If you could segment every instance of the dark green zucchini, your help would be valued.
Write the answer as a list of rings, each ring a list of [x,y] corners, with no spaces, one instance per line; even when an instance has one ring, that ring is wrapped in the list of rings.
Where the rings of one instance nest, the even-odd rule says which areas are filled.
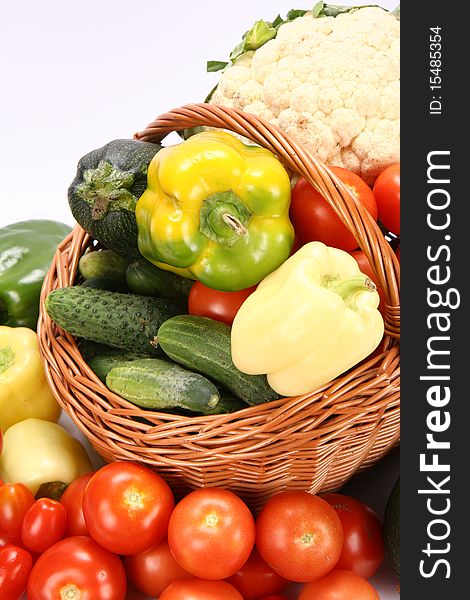
[[[142,257],[131,263],[128,267],[126,273],[126,278],[127,284],[132,292],[142,295],[151,296],[158,296],[173,299],[177,299],[187,303],[190,290],[195,281],[180,276],[174,273],[158,268]]]
[[[270,387],[264,375],[247,375],[238,370],[233,363],[231,356],[231,329],[228,325],[208,318],[189,315],[181,315],[169,319],[163,323],[158,332],[157,341],[165,353],[176,362],[192,370],[200,373],[219,383],[229,390],[236,396],[248,404],[253,405],[275,400],[280,397]]]
[[[137,241],[137,226],[135,216],[135,205],[147,186],[147,169],[151,160],[161,147],[156,144],[128,139],[118,139],[90,152],[81,158],[78,164],[76,175],[68,191],[69,206],[76,221],[95,239],[102,243],[105,247],[113,250],[122,255],[135,258],[139,256]]]
[[[130,352],[153,356],[158,355],[160,351],[157,347],[157,333],[160,326],[164,321],[181,312],[181,308],[169,300],[121,293],[81,286],[56,289],[47,296],[45,305],[47,313],[60,327],[72,335],[87,339],[110,346],[126,349]]]
[[[165,410],[175,408],[180,408],[203,414],[214,409],[220,400],[220,396],[216,387],[207,379],[201,375],[187,370],[178,365],[164,360],[150,358],[137,360],[122,364],[110,370],[106,378],[106,384],[109,389],[135,404],[141,407],[156,410]]]

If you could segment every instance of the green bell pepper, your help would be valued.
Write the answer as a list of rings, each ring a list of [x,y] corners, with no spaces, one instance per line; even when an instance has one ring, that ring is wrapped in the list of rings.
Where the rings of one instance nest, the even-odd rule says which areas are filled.
[[[8,225],[0,229],[0,324],[15,327],[28,327],[35,330],[39,312],[39,299],[43,280],[52,260],[56,247],[72,229],[68,225],[54,221],[46,220],[29,220]]]

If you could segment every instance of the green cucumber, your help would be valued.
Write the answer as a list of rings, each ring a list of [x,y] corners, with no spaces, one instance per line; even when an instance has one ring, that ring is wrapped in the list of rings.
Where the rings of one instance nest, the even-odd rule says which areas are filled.
[[[199,413],[203,413],[213,410],[221,399],[218,390],[209,380],[198,374],[187,370],[173,363],[158,359],[148,358],[125,363],[110,370],[106,378],[106,385],[112,391],[140,407],[156,410],[163,410],[175,408],[180,408]]]
[[[172,299],[177,299],[183,302],[187,302],[190,290],[195,281],[182,277],[174,273],[158,268],[145,259],[137,259],[128,266],[126,273],[127,284],[132,292],[142,295],[149,296],[157,296]]]
[[[106,382],[106,378],[109,372],[114,368],[130,362],[144,358],[145,358],[142,354],[131,353],[121,349],[110,349],[110,351],[95,355],[86,361],[88,365],[101,381]]]
[[[80,339],[78,346],[81,354],[87,364],[93,358],[98,355],[105,354],[113,352],[124,352],[124,350],[119,349],[108,346],[107,345],[84,339]]]
[[[169,319],[163,323],[158,332],[157,341],[165,353],[176,362],[194,371],[199,372],[222,385],[243,401],[250,405],[255,405],[280,398],[270,387],[264,375],[247,375],[238,370],[233,363],[231,356],[231,328],[224,323],[207,318],[188,315],[181,315]]]
[[[384,516],[383,525],[383,529],[384,543],[391,566],[397,574],[400,574],[400,479],[398,479],[393,488],[387,503]]]
[[[121,279],[125,278],[125,273],[130,261],[122,256],[113,251],[108,249],[98,251],[91,251],[87,252],[80,258],[78,266],[79,273],[85,280],[98,277],[112,278],[116,277]]]
[[[181,308],[167,299],[147,297],[79,286],[55,289],[47,296],[45,305],[47,313],[55,323],[69,334],[111,346],[125,349],[131,352],[152,356],[158,355],[160,351],[157,347],[157,333],[160,326],[164,321],[181,312]]]
[[[224,391],[219,390],[220,394],[220,399],[218,404],[211,410],[206,412],[207,415],[228,414],[233,413],[244,408],[248,408],[248,404],[242,400]]]
[[[87,287],[99,289],[103,289],[116,292],[128,293],[130,291],[127,285],[126,280],[122,278],[112,277],[94,277],[85,280],[81,285],[83,287]]]
[[[116,366],[138,359],[149,357],[142,354],[134,353],[118,348],[112,347],[83,339],[80,341],[79,348],[83,358],[87,364],[98,377],[99,379],[105,383],[108,372]],[[162,350],[161,355],[165,356]]]

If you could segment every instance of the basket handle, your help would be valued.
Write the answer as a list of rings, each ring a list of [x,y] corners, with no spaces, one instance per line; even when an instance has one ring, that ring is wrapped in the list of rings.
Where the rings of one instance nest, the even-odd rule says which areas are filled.
[[[160,142],[171,132],[197,126],[206,126],[226,129],[244,137],[273,152],[291,171],[299,173],[320,192],[354,236],[367,257],[385,293],[386,300],[385,311],[385,331],[390,337],[400,338],[400,314],[399,285],[400,267],[397,258],[376,222],[341,181],[332,172],[276,126],[261,118],[239,110],[218,105],[201,104],[189,104],[160,115],[142,131],[135,134],[134,138],[143,141]]]

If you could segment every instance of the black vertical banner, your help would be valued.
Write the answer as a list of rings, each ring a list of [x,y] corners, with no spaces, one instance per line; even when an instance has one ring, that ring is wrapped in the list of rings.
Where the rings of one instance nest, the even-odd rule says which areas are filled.
[[[401,307],[402,339],[401,354],[402,378],[401,409],[402,438],[401,446],[401,598],[405,600],[470,598],[470,589],[466,583],[469,569],[468,563],[470,462],[470,322],[468,316],[468,280],[470,276],[470,165],[467,147],[470,125],[468,4],[464,2],[410,2],[401,6],[402,51],[401,55],[402,75],[401,108],[402,114],[401,200]]]

